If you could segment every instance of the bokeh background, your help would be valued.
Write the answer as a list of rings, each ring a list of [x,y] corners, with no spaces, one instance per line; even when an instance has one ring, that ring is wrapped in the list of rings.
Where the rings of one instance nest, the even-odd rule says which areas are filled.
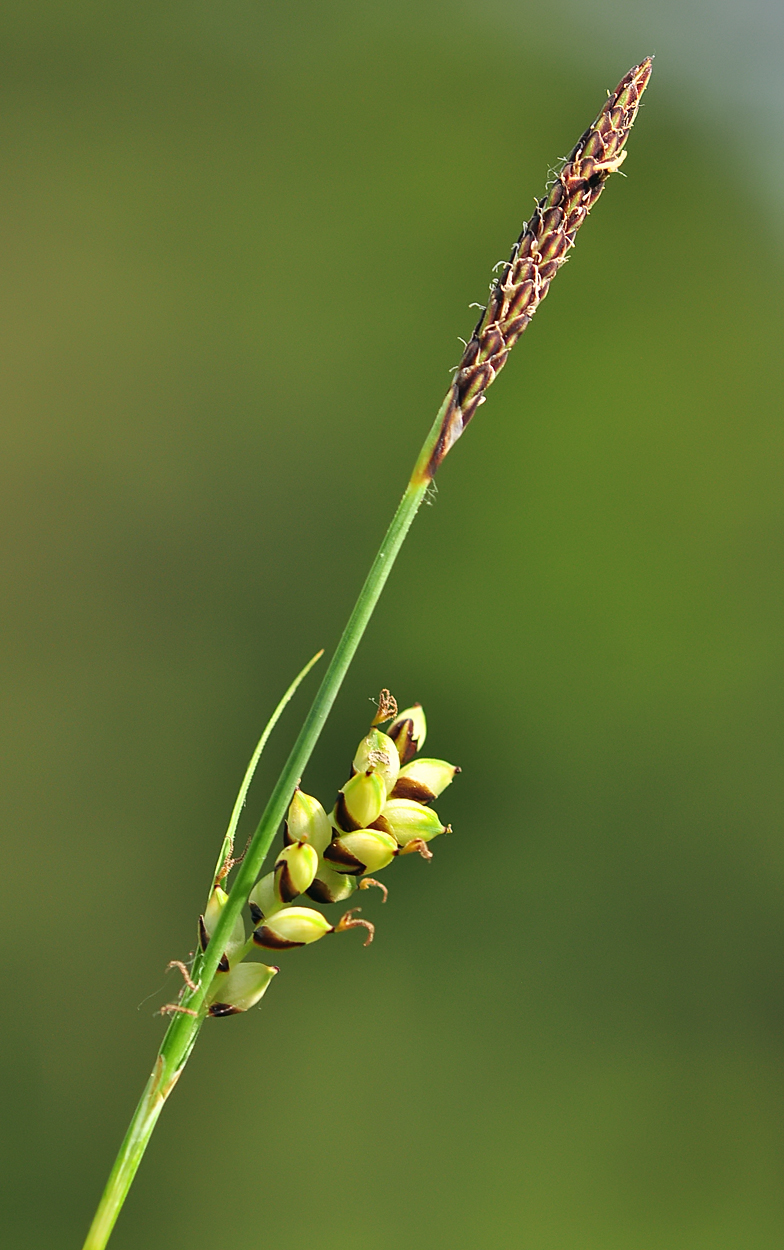
[[[241,1244],[328,1250],[509,1246],[533,1250],[760,1250],[781,1245],[784,1084],[784,582],[782,8],[772,3],[408,2],[185,0],[173,3],[28,0],[0,12],[0,214],[4,688],[3,1244],[17,1250],[79,1246],[164,1026],[156,1010],[177,991],[164,963],[188,953],[217,847],[254,740],[288,680],[319,646],[332,648],[447,383],[495,261],[505,256],[534,197],[627,68],[651,51],[658,59],[625,165],[582,232],[574,256],[440,477],[438,498],[421,512],[304,781],[331,802],[381,685],[429,712],[429,752],[461,763],[464,773],[437,806],[457,832],[436,844],[433,865],[405,859],[388,871],[390,903],[364,896],[378,939],[367,951],[355,934],[281,957],[283,971],[257,1013],[209,1025],[162,1119],[111,1244],[118,1249]],[[250,831],[316,683],[285,715],[254,785],[244,827]]]

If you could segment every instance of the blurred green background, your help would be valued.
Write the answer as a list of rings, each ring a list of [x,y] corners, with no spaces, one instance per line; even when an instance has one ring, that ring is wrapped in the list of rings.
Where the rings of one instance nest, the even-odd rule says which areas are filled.
[[[781,141],[784,98],[768,71],[781,50],[782,12],[758,0],[751,6],[491,3],[148,3],[29,0],[0,14],[0,184],[4,730],[3,1244],[21,1250],[79,1246],[164,1026],[155,1010],[177,991],[164,963],[188,953],[217,847],[254,740],[283,688],[318,646],[332,648],[443,393],[495,261],[505,256],[534,197],[628,67],[652,50],[658,59],[622,178],[612,180],[562,276],[440,477],[436,503],[422,510],[304,781],[331,802],[381,685],[429,712],[428,752],[459,762],[464,773],[437,806],[456,829],[429,865],[408,859],[389,869],[390,903],[362,899],[378,935],[367,951],[356,934],[289,955],[260,1012],[208,1025],[157,1131],[111,1245],[118,1250],[237,1244],[330,1250],[507,1246],[536,1250],[729,1250],[780,1246],[783,1198],[784,572]],[[250,830],[316,684],[313,680],[286,715],[258,776],[244,826]]]

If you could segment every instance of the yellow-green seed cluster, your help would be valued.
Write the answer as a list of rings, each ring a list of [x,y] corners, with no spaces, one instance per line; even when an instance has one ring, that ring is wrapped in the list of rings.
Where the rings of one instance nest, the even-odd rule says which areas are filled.
[[[444,760],[415,758],[426,738],[426,722],[423,709],[417,704],[395,716],[384,733],[377,726],[378,717],[358,748],[352,764],[352,775],[341,789],[330,816],[318,800],[298,789],[293,796],[284,829],[284,845],[272,870],[257,882],[248,901],[254,929],[249,941],[240,916],[207,997],[209,1014],[219,1016],[245,1011],[261,998],[278,969],[255,963],[241,963],[253,946],[276,952],[310,944],[329,934],[361,926],[368,932],[365,945],[372,941],[375,926],[357,916],[358,907],[347,911],[334,925],[319,909],[294,904],[301,895],[326,905],[348,900],[356,890],[378,885],[387,896],[386,888],[369,874],[383,871],[397,856],[416,852],[428,860],[433,856],[428,844],[438,835],[449,831],[429,804],[449,785],[458,769]],[[200,925],[200,942],[203,950],[228,896],[217,886]]]

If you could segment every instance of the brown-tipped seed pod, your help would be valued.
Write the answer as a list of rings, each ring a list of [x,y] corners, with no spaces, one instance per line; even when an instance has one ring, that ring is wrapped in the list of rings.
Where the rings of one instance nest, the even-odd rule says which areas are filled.
[[[270,872],[258,881],[251,892],[248,902],[250,911],[254,926],[259,924],[261,920],[274,914],[282,909],[284,905],[276,888],[275,881],[276,872]]]
[[[391,799],[387,803],[381,816],[372,827],[392,835],[402,848],[413,840],[429,841],[440,834],[452,831],[449,827],[443,826],[434,810],[409,799]]]
[[[267,917],[264,923],[254,930],[253,943],[266,949],[280,950],[303,946],[316,941],[333,931],[333,927],[321,913],[306,907],[295,906],[284,908],[271,917]]]
[[[289,808],[284,828],[284,839],[287,844],[298,842],[308,842],[320,855],[331,840],[332,831],[329,820],[320,802],[315,798],[304,793],[298,788],[295,792]]]
[[[357,888],[357,881],[355,877],[336,872],[325,860],[321,857],[314,881],[306,893],[314,901],[324,904],[342,902],[349,898]]]
[[[390,797],[395,799],[402,798],[414,800],[420,803],[428,803],[440,795],[452,781],[454,776],[460,769],[442,760],[421,758],[411,762],[401,769]]]
[[[242,963],[226,974],[218,974],[214,979],[207,994],[208,1014],[214,1017],[222,1017],[245,1012],[255,1005],[261,998],[279,969],[259,963]]]
[[[345,832],[368,828],[379,817],[386,800],[386,790],[383,778],[374,772],[356,773],[341,789],[332,815],[333,822],[338,829]]]
[[[219,887],[215,887],[210,898],[204,915],[199,918],[199,944],[202,951],[206,949],[209,939],[228,900],[228,894]],[[238,916],[226,945],[219,967],[223,971],[227,971],[245,944],[246,938],[244,923],[242,916]]]
[[[353,761],[353,768],[356,773],[372,772],[382,777],[387,795],[389,795],[395,783],[400,767],[400,762],[395,742],[386,734],[373,727],[360,744]]]
[[[398,843],[392,835],[375,830],[365,829],[341,835],[333,840],[325,851],[324,856],[338,873],[360,876],[367,872],[377,872],[387,866],[398,852]]]
[[[306,842],[296,842],[283,848],[277,859],[274,870],[276,890],[282,902],[289,903],[308,890],[313,881],[318,867],[319,855],[313,846]]]
[[[387,730],[387,734],[396,744],[401,765],[405,765],[423,746],[426,738],[426,721],[423,709],[419,703],[399,713]]]

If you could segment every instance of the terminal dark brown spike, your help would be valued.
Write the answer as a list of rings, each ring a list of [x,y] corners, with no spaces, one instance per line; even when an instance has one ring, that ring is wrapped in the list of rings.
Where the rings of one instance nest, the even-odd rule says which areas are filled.
[[[422,471],[424,480],[432,479],[449,450],[461,435],[516,343],[547,293],[553,277],[566,260],[577,231],[601,193],[608,176],[618,170],[626,154],[624,148],[652,70],[652,58],[648,57],[626,74],[555,177],[548,194],[538,201],[533,215],[516,242],[460,361],[432,453]]]

